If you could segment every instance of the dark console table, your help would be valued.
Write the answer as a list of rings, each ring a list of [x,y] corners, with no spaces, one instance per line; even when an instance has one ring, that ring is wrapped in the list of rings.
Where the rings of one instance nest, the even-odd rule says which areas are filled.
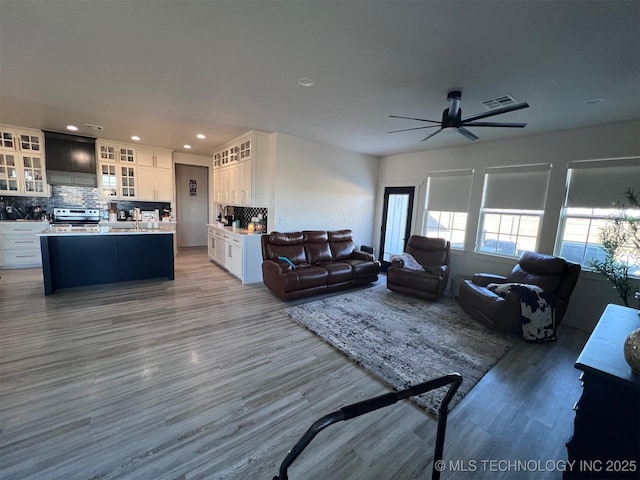
[[[564,478],[596,479],[640,479],[640,376],[633,373],[624,358],[623,349],[624,340],[630,332],[640,327],[640,317],[635,309],[610,304],[606,308],[575,364],[575,368],[582,371],[583,392],[574,409],[576,411],[573,436],[567,444],[568,462],[576,461],[572,467],[565,470]]]

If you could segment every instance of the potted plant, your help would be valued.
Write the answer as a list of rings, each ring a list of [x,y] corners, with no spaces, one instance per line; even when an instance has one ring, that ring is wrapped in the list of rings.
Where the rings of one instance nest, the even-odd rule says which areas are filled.
[[[633,291],[638,290],[629,274],[630,268],[636,268],[640,263],[640,214],[640,194],[636,194],[630,187],[624,194],[630,206],[617,202],[613,203],[619,210],[610,219],[600,232],[601,247],[604,252],[604,260],[590,259],[589,264],[595,272],[602,274],[613,284],[615,289],[622,300],[625,306],[629,307],[629,297]]]

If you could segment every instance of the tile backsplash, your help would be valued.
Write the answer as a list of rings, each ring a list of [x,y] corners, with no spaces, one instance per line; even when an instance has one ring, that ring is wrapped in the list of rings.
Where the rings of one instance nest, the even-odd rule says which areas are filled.
[[[52,214],[54,208],[73,207],[93,208],[101,210],[101,217],[107,220],[109,204],[116,203],[118,210],[131,210],[135,207],[139,207],[143,210],[150,210],[170,208],[170,202],[152,202],[112,200],[101,198],[98,188],[61,185],[51,185],[51,197],[1,196],[0,203],[13,208],[14,213],[8,215],[8,219],[19,218],[25,218],[26,211],[33,207],[38,206],[48,214]]]

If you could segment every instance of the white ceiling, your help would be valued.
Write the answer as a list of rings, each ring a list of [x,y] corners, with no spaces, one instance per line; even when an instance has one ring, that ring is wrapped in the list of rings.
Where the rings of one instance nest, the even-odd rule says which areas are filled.
[[[81,127],[79,133],[130,142],[131,135],[140,135],[142,143],[185,152],[184,143],[193,145],[192,153],[209,156],[216,147],[249,129],[276,131],[379,156],[471,143],[460,135],[440,135],[427,142],[419,141],[433,129],[387,134],[389,130],[422,126],[416,122],[388,118],[389,114],[440,120],[450,88],[461,88],[463,117],[486,110],[480,102],[506,93],[532,107],[490,119],[496,121],[529,122],[525,129],[469,128],[481,138],[476,143],[640,118],[640,0],[571,1],[228,1],[0,0],[0,123],[63,131],[68,123]],[[298,77],[311,77],[317,84],[309,89],[296,84]],[[85,123],[104,126],[102,133],[86,129]],[[605,102],[588,106],[586,100],[603,97]],[[196,140],[196,133],[205,133],[207,140]]]

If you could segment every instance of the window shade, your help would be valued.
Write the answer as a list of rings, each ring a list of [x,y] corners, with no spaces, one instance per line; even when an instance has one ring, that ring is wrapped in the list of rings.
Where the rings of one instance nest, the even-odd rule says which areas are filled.
[[[427,197],[427,201],[426,208],[431,211],[469,212],[469,204],[473,169],[462,170],[437,172],[430,173],[428,178]]]
[[[618,201],[625,203],[624,193],[630,188],[634,189],[636,193],[640,192],[640,157],[630,159],[622,159],[595,161],[569,162],[568,189],[566,201],[566,207],[594,208],[610,208],[613,202]]]
[[[483,199],[483,207],[494,209],[535,210],[544,210],[551,166],[550,164],[535,165],[514,167],[504,167],[486,168],[485,173],[485,179]]]

